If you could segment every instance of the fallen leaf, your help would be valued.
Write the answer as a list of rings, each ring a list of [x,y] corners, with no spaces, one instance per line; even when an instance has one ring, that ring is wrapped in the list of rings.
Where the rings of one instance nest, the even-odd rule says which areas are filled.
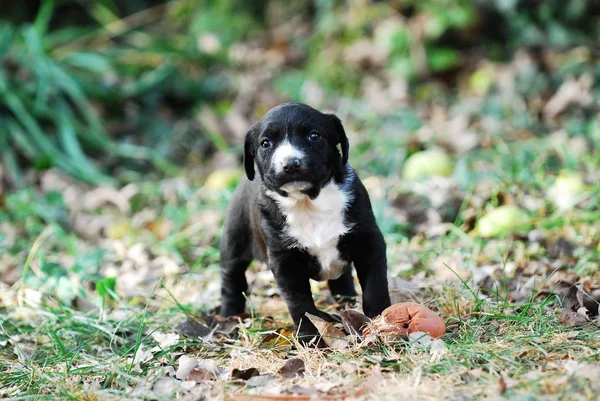
[[[204,368],[194,368],[189,374],[186,379],[188,381],[193,381],[197,383],[199,383],[205,381],[211,381],[216,379],[216,377],[214,373]]]
[[[311,313],[306,313],[306,315],[315,326],[321,335],[323,342],[329,347],[338,350],[342,350],[348,347],[349,343],[345,333],[341,330],[336,327],[331,323],[326,321],[315,315],[309,314]]]
[[[261,375],[258,369],[254,368],[250,368],[245,370],[235,369],[231,372],[231,378],[234,379],[239,379],[245,381],[246,381],[253,377]]]
[[[261,342],[261,346],[270,348],[289,347],[293,344],[292,340],[294,332],[281,328],[273,332],[267,333],[263,338]]]
[[[212,373],[215,377],[221,374],[223,369],[219,368],[214,360],[204,359],[198,359],[194,357],[190,357],[186,355],[182,355],[178,361],[179,366],[174,376],[180,380],[187,380],[190,374],[196,369],[198,370],[197,375],[203,375],[202,370]]]
[[[499,381],[499,392],[500,394],[504,394],[505,393],[507,389],[507,385],[505,380],[503,376],[500,376]]]
[[[430,348],[431,360],[432,362],[436,362],[438,361],[448,353],[448,350],[443,340],[438,338],[434,340],[433,341]]]
[[[282,368],[278,371],[279,375],[287,379],[304,376],[305,370],[305,366],[304,362],[300,359],[296,358],[292,358],[287,361]]]
[[[179,366],[175,374],[176,378],[181,380],[185,380],[194,368],[198,365],[199,361],[196,357],[190,357],[186,355],[182,355],[178,361]]]
[[[561,308],[558,310],[559,314],[558,318],[560,323],[566,326],[572,326],[577,325],[588,322],[587,318],[578,313],[566,308]]]
[[[339,386],[343,383],[339,382],[320,382],[315,384],[314,383],[314,388],[320,392],[324,393],[328,393],[330,391],[334,388]]]
[[[368,317],[361,313],[357,311],[349,309],[344,311],[338,312],[342,319],[342,323],[346,332],[354,337],[362,338],[362,329],[371,321]]]
[[[567,79],[545,105],[543,112],[545,119],[549,121],[554,119],[571,105],[576,105],[582,107],[586,107],[592,104],[594,100],[594,97],[591,92],[593,85],[593,77],[589,74],[583,74],[578,80],[571,78]]]
[[[145,228],[153,234],[157,239],[162,240],[169,236],[170,233],[173,226],[173,222],[169,220],[153,220],[146,224]]]
[[[421,332],[413,332],[408,335],[409,344],[410,343],[411,345],[415,345],[419,347],[427,348],[431,348],[432,344],[433,344],[433,340],[429,333]]]
[[[306,395],[312,396],[316,395],[318,391],[314,388],[310,388],[304,387],[297,385],[295,385],[290,388],[286,391],[293,394]]]
[[[168,348],[177,344],[179,340],[179,334],[173,333],[167,333],[154,332],[151,337],[159,344],[160,348],[164,350]]]
[[[171,377],[162,377],[154,383],[153,392],[157,395],[163,397],[169,397],[173,395],[177,391],[181,388],[181,382]]]
[[[248,387],[262,387],[266,385],[272,378],[272,374],[261,374],[263,375],[254,376],[247,380],[246,385]]]
[[[564,368],[568,374],[576,377],[585,378],[589,380],[591,385],[597,389],[600,388],[600,383],[597,381],[600,376],[600,365],[596,364],[589,363],[571,360],[564,362]]]
[[[219,315],[215,316],[215,320],[218,324],[216,328],[216,332],[226,335],[230,335],[242,325],[247,324],[247,328],[251,323],[252,315],[245,313],[238,316],[232,316],[225,318]]]
[[[599,303],[597,299],[585,289],[582,283],[572,285],[561,297],[563,304],[563,308],[572,311],[582,314],[584,316],[588,317],[588,313],[594,316],[598,314],[599,308]],[[587,309],[583,312],[582,308]]]
[[[289,390],[295,392],[295,394],[238,394],[231,396],[231,400],[242,401],[310,401],[315,400],[316,393],[312,390],[294,386]],[[336,394],[325,394],[319,395],[318,400],[329,401],[337,401],[356,398],[364,395],[373,390],[381,380],[381,374],[378,366],[372,368],[372,373],[360,389],[353,391],[344,392]],[[332,388],[340,384],[337,382]],[[304,393],[305,389],[309,394]]]
[[[84,209],[91,210],[97,209],[105,204],[111,203],[117,207],[124,214],[130,211],[129,197],[113,187],[99,187],[86,192],[81,199],[81,203]]]
[[[194,320],[190,319],[186,319],[176,325],[174,329],[178,332],[185,337],[192,338],[203,337],[207,336],[211,334],[211,330],[206,326]]]

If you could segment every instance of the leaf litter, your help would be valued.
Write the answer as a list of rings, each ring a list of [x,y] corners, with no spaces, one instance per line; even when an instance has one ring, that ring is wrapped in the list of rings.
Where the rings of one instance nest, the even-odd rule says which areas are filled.
[[[427,93],[415,93],[405,81],[383,69],[391,53],[376,40],[386,29],[403,27],[403,20],[376,20],[373,36],[338,52],[350,64],[365,70],[359,98],[333,99],[315,81],[302,87],[314,102],[337,107],[344,119],[353,149],[372,148],[352,158],[374,200],[387,241],[393,301],[425,303],[444,317],[449,331],[439,340],[416,332],[397,342],[361,335],[366,321],[352,310],[337,311],[334,301],[326,298],[319,306],[342,316],[340,325],[312,316],[330,350],[306,349],[296,342],[285,306],[264,266],[254,265],[249,272],[251,315],[226,319],[216,316],[219,301],[217,240],[234,175],[230,168],[239,169],[236,158],[213,158],[211,168],[219,171],[203,189],[196,170],[157,185],[141,182],[119,188],[90,188],[52,169],[39,174],[40,194],[60,193],[68,219],[30,215],[24,221],[1,222],[0,248],[15,250],[13,255],[3,254],[0,260],[0,322],[4,331],[0,336],[0,358],[11,374],[24,374],[23,366],[74,342],[75,332],[85,326],[95,329],[84,341],[97,341],[74,359],[73,368],[84,369],[91,364],[103,381],[81,378],[98,399],[111,399],[113,390],[126,394],[134,386],[133,371],[149,378],[136,389],[154,389],[144,396],[252,399],[397,399],[398,392],[408,399],[457,399],[484,397],[492,399],[538,382],[544,393],[553,390],[557,373],[596,385],[598,343],[584,328],[598,323],[598,290],[600,286],[597,191],[588,184],[598,182],[597,165],[589,162],[590,145],[563,129],[567,118],[578,118],[577,111],[596,110],[593,81],[585,74],[566,79],[557,87],[541,95],[525,95],[518,86],[536,65],[536,54],[523,50],[505,63],[480,63],[475,78],[491,74],[492,84],[481,87],[458,87],[465,97],[453,102],[427,100]],[[229,51],[245,70],[232,108],[223,115],[205,107],[197,118],[215,132],[223,132],[228,143],[239,144],[245,130],[260,112],[282,100],[274,91],[274,70],[295,59],[293,46],[269,48],[268,40],[250,43],[238,43]],[[457,163],[452,177],[437,177],[410,185],[398,184],[403,156],[399,155],[399,147],[410,152],[440,145]],[[502,205],[516,205],[532,219],[533,227],[526,233],[508,232],[505,238],[480,239],[473,230],[479,217]],[[560,177],[553,164],[570,165],[575,158],[586,191],[561,198],[543,188]],[[541,116],[550,130],[541,138],[528,127],[516,127],[507,116],[482,111],[502,109],[513,115]],[[20,277],[33,242],[19,247],[21,238],[41,236],[35,224],[60,226],[29,259],[27,275]],[[93,284],[101,277],[116,277],[116,300],[100,296]],[[397,111],[397,104],[412,109],[401,120],[419,120],[418,126],[408,128],[388,118]],[[65,283],[81,283],[82,292],[65,305]],[[512,364],[510,358],[539,367],[535,377],[519,377],[522,364]],[[37,338],[34,329],[55,326],[62,344],[46,334]],[[526,176],[533,152],[539,168],[539,182]],[[376,139],[360,133],[368,131],[367,120],[378,120]],[[3,188],[0,200],[3,209],[17,204]],[[210,35],[199,39],[208,51],[217,47]],[[291,20],[287,36],[304,31]],[[505,374],[486,368],[493,363],[515,374]],[[19,389],[0,390],[0,397],[18,395]],[[206,313],[207,319],[190,317],[189,311]],[[65,367],[56,365],[43,373],[63,372]],[[474,173],[478,181],[471,187],[465,184]],[[89,258],[78,261],[72,249]],[[394,157],[386,158],[386,148],[392,148]],[[100,257],[93,256],[95,248],[103,251]],[[426,89],[439,94],[433,84]]]

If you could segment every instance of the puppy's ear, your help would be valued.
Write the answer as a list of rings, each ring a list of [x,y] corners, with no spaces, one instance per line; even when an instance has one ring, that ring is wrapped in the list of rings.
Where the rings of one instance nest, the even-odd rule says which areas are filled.
[[[248,131],[245,136],[244,149],[244,153],[243,158],[245,170],[247,176],[250,181],[254,180],[255,174],[254,163],[255,149],[254,149],[257,132],[256,126],[252,126]]]
[[[336,116],[332,114],[329,114],[330,117],[334,122],[338,135],[338,143],[340,143],[342,152],[343,166],[348,162],[349,148],[349,143],[344,129],[340,119]]]

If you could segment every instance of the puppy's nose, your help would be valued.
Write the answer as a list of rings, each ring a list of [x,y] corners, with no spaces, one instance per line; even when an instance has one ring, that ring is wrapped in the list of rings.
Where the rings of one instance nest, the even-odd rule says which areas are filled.
[[[291,173],[296,172],[299,170],[301,163],[300,159],[295,157],[293,157],[285,160],[284,159],[283,166],[283,171],[287,173]]]

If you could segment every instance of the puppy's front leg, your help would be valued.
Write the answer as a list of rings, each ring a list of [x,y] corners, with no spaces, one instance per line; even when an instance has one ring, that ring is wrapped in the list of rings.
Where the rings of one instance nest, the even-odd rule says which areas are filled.
[[[383,310],[391,305],[388,286],[387,275],[387,266],[386,247],[384,239],[379,229],[375,226],[371,231],[356,233],[354,240],[356,245],[352,247],[353,251],[352,256],[359,281],[362,289],[363,297],[363,311],[369,317],[373,317],[381,313]]]
[[[316,328],[305,315],[307,312],[321,317],[328,321],[332,318],[327,314],[318,310],[315,306],[310,287],[308,271],[309,256],[297,250],[286,249],[279,251],[270,251],[268,257],[269,265],[274,275],[277,284],[285,301],[296,328],[299,329],[299,339],[306,343],[319,334]]]

